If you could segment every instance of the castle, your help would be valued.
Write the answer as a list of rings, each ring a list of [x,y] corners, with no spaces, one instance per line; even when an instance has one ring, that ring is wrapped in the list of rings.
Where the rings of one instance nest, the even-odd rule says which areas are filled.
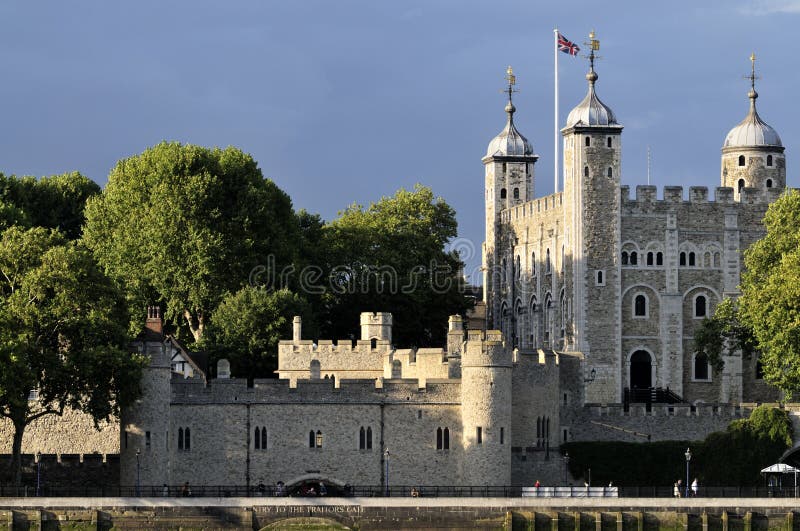
[[[392,343],[392,316],[385,313],[361,313],[361,340],[315,341],[303,338],[301,319],[295,318],[292,338],[279,343],[278,379],[247,381],[230,378],[227,362],[221,362],[213,379],[201,360],[163,332],[159,313],[153,309],[136,346],[152,360],[145,370],[142,398],[121,416],[118,445],[123,484],[249,485],[319,481],[345,485],[530,485],[538,479],[560,483],[564,467],[552,448],[571,440],[620,440],[699,439],[746,414],[753,403],[777,400],[778,392],[760,379],[758,360],[727,353],[723,373],[717,374],[691,349],[694,330],[725,296],[737,296],[743,250],[765,233],[761,222],[767,207],[786,187],[784,148],[777,133],[758,116],[753,73],[749,113],[727,136],[722,149],[721,184],[710,201],[706,187],[691,187],[686,200],[680,187],[666,187],[660,200],[654,186],[637,186],[634,199],[621,183],[622,126],[611,109],[598,98],[592,51],[586,97],[569,114],[563,133],[564,189],[546,197],[534,197],[534,148],[515,127],[510,74],[506,126],[490,143],[485,158],[486,239],[483,249],[485,330],[467,330],[461,316],[451,316],[445,348],[398,349]],[[31,425],[24,445],[29,453],[38,450],[37,425]],[[52,441],[45,451],[58,452]]]

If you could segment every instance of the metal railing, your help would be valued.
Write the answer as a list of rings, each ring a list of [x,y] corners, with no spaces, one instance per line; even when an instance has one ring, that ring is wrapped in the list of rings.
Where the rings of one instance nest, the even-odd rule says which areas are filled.
[[[315,497],[320,495],[316,489],[311,493],[298,486],[280,488],[273,485],[239,486],[216,485],[190,486],[185,490],[183,485],[157,486],[68,486],[40,485],[39,497],[184,497],[188,496],[195,497]],[[408,497],[412,496],[429,497],[522,497],[522,486],[390,486],[348,485],[341,487],[334,485],[326,485],[328,497]],[[793,486],[774,487],[764,486],[703,486],[698,491],[697,497],[712,498],[736,498],[799,497],[800,489]],[[619,486],[619,497],[634,497],[672,498],[674,494],[674,486]],[[36,485],[13,486],[0,484],[0,497],[36,497]],[[554,490],[559,493],[555,497],[580,497],[585,496],[583,487],[560,487]]]

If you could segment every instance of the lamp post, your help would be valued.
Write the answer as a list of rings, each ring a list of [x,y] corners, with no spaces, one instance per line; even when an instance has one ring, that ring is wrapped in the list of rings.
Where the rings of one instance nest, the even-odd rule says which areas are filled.
[[[567,480],[568,466],[570,458],[569,457],[568,452],[565,452],[564,461],[564,481],[565,485],[567,484]]]
[[[387,446],[384,452],[385,464],[385,478],[386,484],[385,493],[388,498],[390,494],[389,485],[389,461],[390,453]]]
[[[41,454],[38,450],[36,454],[37,471],[36,492],[36,493],[37,498],[40,494],[40,478],[41,458]]]
[[[136,478],[136,495],[140,497],[140,449],[136,449],[136,473],[137,471]]]
[[[689,466],[692,455],[690,450],[688,447],[685,453],[686,463],[686,476],[685,495],[688,499],[689,495]]]

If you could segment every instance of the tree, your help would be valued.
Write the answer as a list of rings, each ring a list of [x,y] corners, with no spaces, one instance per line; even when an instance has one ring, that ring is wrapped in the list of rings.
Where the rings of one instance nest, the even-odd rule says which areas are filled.
[[[449,315],[464,312],[470,303],[463,290],[461,272],[463,265],[456,253],[445,251],[445,245],[458,234],[454,210],[442,199],[435,197],[429,188],[418,185],[411,191],[401,189],[392,197],[385,197],[365,208],[356,204],[343,211],[337,219],[322,228],[326,262],[320,265],[328,284],[322,298],[326,310],[320,318],[322,330],[332,337],[357,336],[360,311],[390,311],[394,318],[393,338],[398,345],[428,345],[444,343]]]
[[[744,256],[745,269],[740,287],[742,294],[738,302],[740,323],[752,331],[763,368],[764,379],[789,393],[800,389],[800,191],[788,190],[783,196],[769,206],[764,219],[767,235],[749,247]]]
[[[754,338],[751,329],[743,324],[739,319],[737,301],[727,296],[717,307],[712,317],[703,319],[702,323],[695,331],[694,339],[695,349],[698,353],[705,354],[714,371],[720,373],[724,366],[723,356],[726,350],[730,352],[741,352],[744,357],[750,357],[754,351]]]
[[[271,271],[291,263],[298,234],[297,222],[289,197],[270,180],[265,179],[252,157],[233,147],[208,149],[203,147],[165,142],[148,149],[141,154],[118,162],[103,193],[88,202],[85,239],[108,274],[125,288],[131,310],[131,322],[138,327],[143,308],[157,300],[166,303],[165,316],[174,323],[183,323],[197,342],[201,339],[212,312],[227,294],[236,292],[248,283],[254,268],[269,266]]]
[[[122,296],[96,264],[90,251],[77,242],[67,242],[59,232],[40,228],[26,229],[11,226],[0,237],[0,415],[10,419],[14,427],[11,468],[16,484],[21,480],[21,444],[26,426],[43,415],[60,414],[68,407],[87,413],[97,421],[114,415],[138,395],[138,385],[144,361],[140,356],[129,353]],[[38,401],[29,400],[30,390],[38,390]]]
[[[0,174],[0,198],[4,206],[0,212],[0,218],[5,226],[15,224],[23,226],[36,226],[57,229],[69,239],[76,239],[80,237],[85,219],[84,210],[87,199],[100,193],[100,187],[91,180],[77,172],[72,172],[38,179],[29,176],[18,178],[14,176],[8,177]],[[8,208],[15,208],[18,213],[9,213]]]
[[[286,289],[271,291],[267,289],[247,286],[236,293],[225,298],[217,308],[208,330],[209,351],[212,362],[226,357],[231,363],[231,374],[236,377],[255,378],[274,378],[277,367],[278,341],[291,337],[293,316],[298,315],[303,318],[303,329],[307,334],[314,335],[315,329],[311,307],[303,298]]]

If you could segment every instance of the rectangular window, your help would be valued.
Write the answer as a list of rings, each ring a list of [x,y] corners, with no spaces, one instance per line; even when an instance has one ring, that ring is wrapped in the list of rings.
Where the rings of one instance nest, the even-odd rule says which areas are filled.
[[[500,444],[504,444],[504,429],[502,426],[500,429]]]
[[[420,419],[422,418],[422,410],[418,410],[417,413],[417,418]]]
[[[476,434],[477,444],[482,444],[482,427],[477,427],[476,430]]]
[[[150,431],[146,431],[145,434],[145,444],[146,448],[150,448],[151,446],[151,433]]]

